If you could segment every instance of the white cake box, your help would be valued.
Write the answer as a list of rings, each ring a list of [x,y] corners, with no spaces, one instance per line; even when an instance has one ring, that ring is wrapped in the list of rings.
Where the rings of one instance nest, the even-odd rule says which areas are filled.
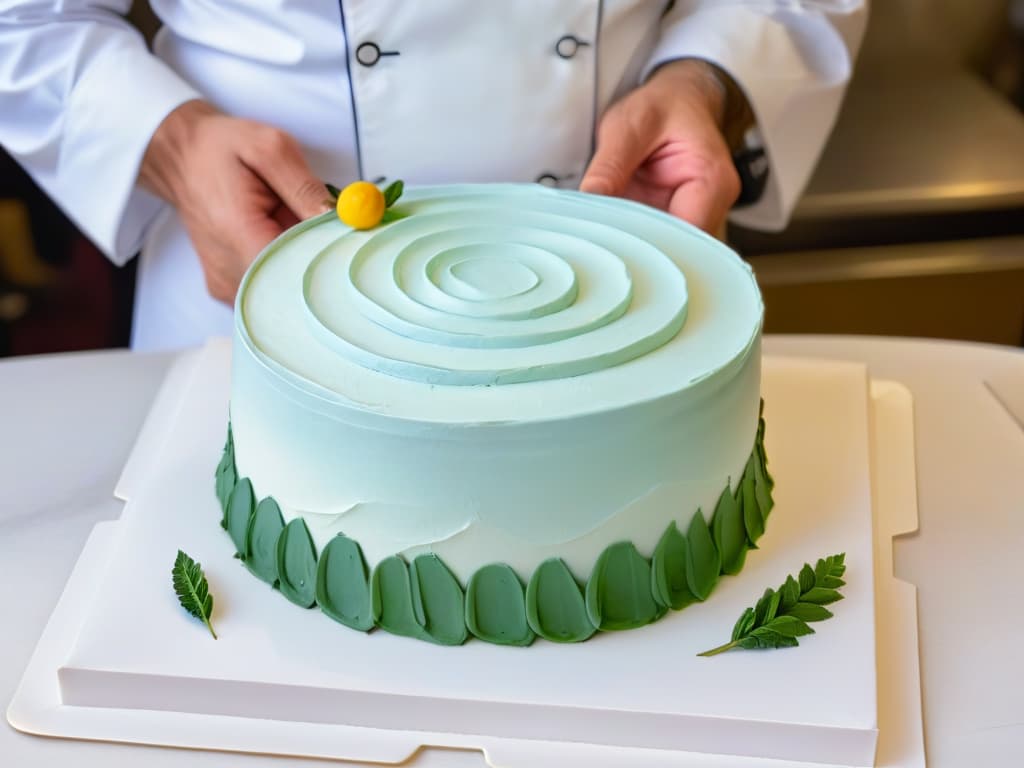
[[[772,765],[792,762],[861,766],[919,763],[921,738],[914,591],[891,577],[891,536],[916,527],[910,402],[906,391],[892,385],[871,388],[863,365],[765,359],[763,386],[769,463],[776,480],[776,505],[765,535],[738,576],[722,578],[710,599],[636,631],[599,634],[586,643],[565,646],[538,639],[530,648],[499,647],[473,640],[460,647],[441,647],[376,631],[366,636],[292,604],[248,573],[233,557],[231,540],[220,528],[212,477],[223,444],[230,364],[227,344],[213,344],[174,367],[117,489],[128,500],[121,521],[96,532],[71,579],[8,714],[13,725],[32,732],[69,737],[381,762],[401,762],[423,745],[483,749],[491,766],[534,765],[556,759],[562,764],[709,765],[723,755],[729,765]],[[697,658],[697,653],[725,642],[742,610],[805,563],[835,552],[847,552],[846,600],[795,649]],[[214,592],[216,641],[179,607],[170,585],[170,568],[179,547],[201,562]]]

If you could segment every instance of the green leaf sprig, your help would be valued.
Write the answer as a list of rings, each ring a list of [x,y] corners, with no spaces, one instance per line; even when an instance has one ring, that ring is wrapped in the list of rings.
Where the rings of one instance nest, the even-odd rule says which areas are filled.
[[[173,584],[175,592],[183,608],[193,616],[203,621],[213,637],[218,639],[209,620],[212,613],[213,603],[213,598],[209,591],[207,580],[201,569],[201,565],[179,549],[172,571]]]
[[[735,624],[730,642],[697,655],[709,657],[737,648],[746,649],[768,649],[799,646],[798,637],[815,633],[808,623],[826,620],[834,615],[824,606],[844,598],[837,590],[846,585],[842,578],[845,572],[845,552],[818,560],[814,568],[805,563],[797,578],[790,575],[778,590],[767,589],[755,606],[747,608]]]
[[[409,215],[407,212],[404,213],[397,210],[393,207],[404,192],[404,182],[401,180],[396,180],[389,185],[383,192],[385,201],[385,211],[382,218],[381,223],[386,224],[402,219]]]
[[[387,186],[384,191],[385,208],[389,208],[394,205],[404,192],[404,182],[401,180],[396,180]]]

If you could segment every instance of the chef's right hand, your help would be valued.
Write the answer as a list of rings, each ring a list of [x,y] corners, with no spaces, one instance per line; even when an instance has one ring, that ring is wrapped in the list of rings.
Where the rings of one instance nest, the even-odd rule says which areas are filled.
[[[293,224],[332,209],[330,193],[309,168],[295,139],[285,132],[271,126],[225,115],[206,102],[194,100],[177,107],[164,119],[153,136],[142,161],[138,182],[144,187],[176,207],[202,264],[208,291],[216,299],[232,303],[245,270],[267,243]]]

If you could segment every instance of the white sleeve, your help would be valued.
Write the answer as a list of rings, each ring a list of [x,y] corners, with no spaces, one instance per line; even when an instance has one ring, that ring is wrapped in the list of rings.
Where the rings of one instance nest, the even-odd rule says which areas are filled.
[[[704,58],[726,71],[746,94],[755,115],[770,165],[768,184],[760,201],[734,211],[730,217],[734,222],[757,229],[776,230],[785,226],[808,180],[835,122],[867,20],[867,0],[677,0],[663,19],[660,37],[643,77],[665,62],[685,57]]]
[[[122,264],[139,249],[145,228],[159,210],[161,201],[136,186],[139,166],[150,138],[165,116],[177,106],[200,95],[147,50],[143,37],[121,17],[131,7],[131,0],[0,0],[0,144],[15,158],[91,240],[116,263]]]

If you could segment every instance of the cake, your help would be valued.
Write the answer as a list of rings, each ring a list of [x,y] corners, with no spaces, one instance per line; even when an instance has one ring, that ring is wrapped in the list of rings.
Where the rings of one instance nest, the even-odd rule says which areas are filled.
[[[526,646],[538,636],[557,642],[582,641],[599,631],[637,628],[710,595],[721,574],[736,574],[764,529],[772,504],[760,413],[760,346],[763,306],[751,269],[725,245],[665,213],[633,202],[532,185],[456,185],[418,188],[404,196],[392,221],[365,231],[352,230],[332,213],[298,224],[267,247],[247,272],[236,299],[228,438],[215,478],[223,525],[244,565],[290,600],[357,630],[374,628],[447,645],[469,639]]]

